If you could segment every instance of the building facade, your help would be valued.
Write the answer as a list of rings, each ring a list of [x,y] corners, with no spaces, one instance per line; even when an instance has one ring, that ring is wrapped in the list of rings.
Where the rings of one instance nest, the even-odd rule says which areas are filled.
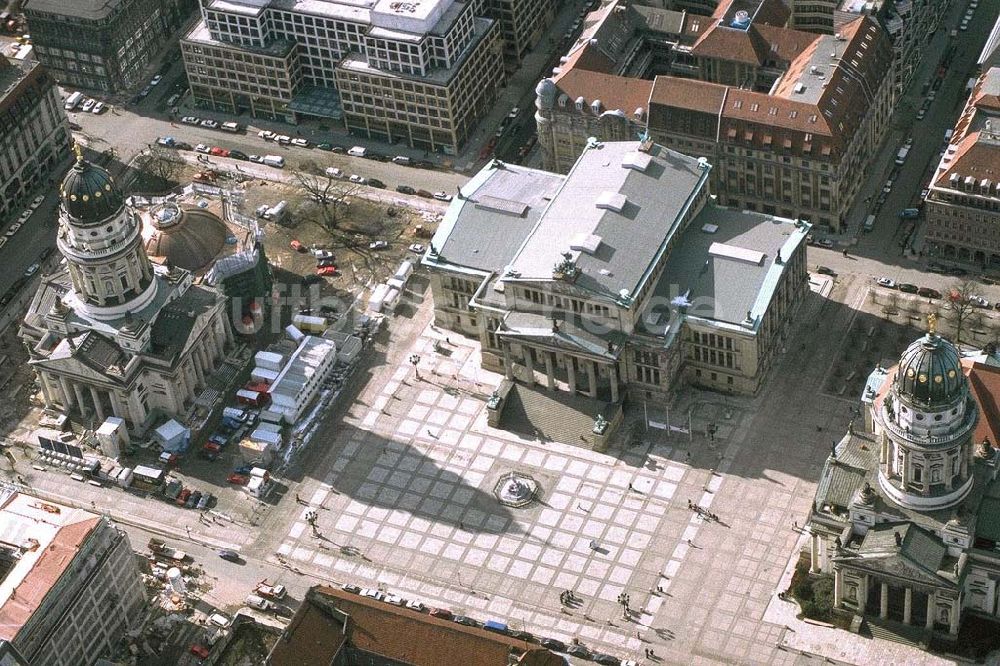
[[[725,206],[803,219],[815,225],[842,231],[869,162],[886,131],[892,109],[891,46],[884,32],[871,18],[858,18],[836,35],[816,35],[779,26],[787,17],[780,6],[763,1],[752,14],[728,2],[709,18],[611,3],[589,36],[585,34],[552,79],[557,94],[536,100],[538,136],[546,169],[566,171],[590,135],[600,139],[644,130],[659,143],[684,153],[707,157],[713,164],[712,191]],[[655,31],[648,30],[650,12],[661,16]],[[625,50],[612,48],[625,43],[633,45]],[[651,44],[647,52],[635,42]],[[631,26],[623,21],[634,14]]]
[[[144,428],[157,411],[171,416],[183,414],[222,357],[232,335],[225,318],[225,298],[214,289],[194,282],[190,272],[173,266],[152,265],[145,251],[139,218],[105,170],[88,163],[79,152],[76,164],[66,176],[60,189],[60,216],[56,247],[66,260],[57,272],[44,276],[19,332],[27,347],[46,405],[102,422],[108,415],[123,418],[130,428]]]
[[[811,570],[835,575],[834,606],[876,620],[901,622],[949,639],[956,639],[962,619],[968,612],[995,620],[1000,614],[998,599],[1000,524],[996,518],[1000,500],[994,411],[1000,392],[1000,373],[995,366],[961,359],[957,348],[934,331],[933,319],[926,335],[909,345],[894,368],[875,370],[866,391],[866,425],[837,442],[825,463],[809,521]]]
[[[111,657],[120,649],[126,633],[138,629],[145,615],[145,590],[127,535],[104,518],[83,510],[55,504],[5,487],[0,489],[0,624],[0,639],[8,641],[32,666],[89,666],[103,656]]]
[[[38,58],[63,85],[110,93],[118,92],[136,85],[143,78],[145,69],[171,35],[186,19],[195,5],[194,0],[78,0],[71,2],[59,0],[25,0],[22,5]]]
[[[683,380],[734,394],[752,394],[760,388],[793,315],[808,290],[804,241],[809,225],[721,208],[709,202],[709,163],[682,155],[648,141],[607,143],[593,141],[568,177],[494,162],[465,185],[439,227],[423,265],[430,268],[436,325],[480,340],[484,365],[528,386],[539,385],[617,405],[629,395],[665,400]]]
[[[61,160],[68,156],[70,135],[67,117],[55,82],[47,70],[36,62],[11,63],[7,58],[0,58],[0,87],[6,91],[0,101],[0,114],[4,119],[0,134],[0,186],[3,195],[0,199],[0,218],[14,213],[22,206],[27,195],[46,182]]]
[[[1000,265],[1000,171],[996,168],[1000,162],[1000,68],[992,68],[980,76],[949,140],[933,177],[925,203],[927,220],[926,233],[927,252],[933,256],[994,269]]]
[[[285,7],[282,3],[261,0],[205,1],[201,19],[180,43],[193,97],[197,104],[235,114],[244,113],[296,123],[302,115],[342,119],[353,133],[390,141],[405,140],[410,146],[454,154],[466,140],[472,127],[491,107],[504,81],[501,35],[496,21],[474,16],[471,5],[453,0],[419,0],[415,2],[368,0],[362,3],[322,2]]]
[[[503,46],[504,58],[508,71],[516,70],[529,50],[540,42],[555,18],[556,6],[555,0],[485,0],[482,4],[485,9],[476,15],[488,16],[498,22]]]

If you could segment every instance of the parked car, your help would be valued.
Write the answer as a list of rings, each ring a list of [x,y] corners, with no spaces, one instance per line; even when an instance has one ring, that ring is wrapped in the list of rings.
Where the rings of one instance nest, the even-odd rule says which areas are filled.
[[[331,258],[326,258],[317,260],[317,268],[334,267],[336,266],[334,257],[329,257]]]
[[[94,114],[100,114],[104,111],[105,107],[103,102],[98,101],[94,106],[91,112]]]
[[[319,275],[313,274],[309,274],[301,277],[301,283],[305,286],[311,285],[324,282],[323,277]]]
[[[223,157],[228,157],[230,154],[230,150],[215,146],[210,149],[210,154],[214,156]]]
[[[249,159],[247,154],[241,151],[235,150],[230,150],[228,156],[231,158],[245,161]]]
[[[519,107],[513,107],[509,113],[508,114],[508,119],[515,119],[519,116],[520,111]]]
[[[194,655],[200,659],[205,659],[209,656],[210,652],[209,648],[203,645],[196,643],[190,645],[189,651]]]
[[[969,298],[969,302],[976,307],[983,308],[989,308],[990,304],[989,300],[984,297],[980,295],[970,295]]]
[[[195,151],[200,153],[207,154],[211,152],[211,147],[205,144],[200,143],[195,146]]]
[[[589,649],[581,644],[573,644],[567,647],[566,653],[572,656],[584,659],[591,659],[592,655]]]
[[[420,601],[410,600],[405,603],[405,607],[418,612],[422,612],[427,609],[425,607]]]
[[[36,209],[43,203],[45,196],[43,195],[39,195],[31,202],[30,206],[32,210]]]
[[[452,199],[452,195],[442,191],[433,193],[433,198],[441,201],[450,202]]]
[[[375,188],[383,189],[387,188],[384,182],[374,178],[372,178],[367,181],[368,186]]]
[[[219,123],[212,119],[203,119],[199,124],[203,127],[213,129],[218,129]]]
[[[188,497],[184,504],[185,508],[192,509],[195,507],[202,496],[201,492],[195,489]]]
[[[136,96],[137,100],[141,100],[145,98],[150,94],[152,90],[152,86],[145,86]]]
[[[916,219],[920,213],[919,209],[915,208],[906,208],[901,210],[898,215],[900,219]]]
[[[190,489],[185,488],[181,490],[176,499],[175,502],[178,506],[183,506],[192,492]]]
[[[476,627],[480,626],[480,623],[474,619],[467,616],[458,615],[453,617],[453,622],[466,626],[471,626]]]
[[[351,174],[349,178],[350,182],[357,184],[366,184],[366,179],[359,175],[355,174]]]
[[[915,285],[907,283],[900,283],[898,288],[900,292],[913,294],[918,293],[918,287]]]
[[[279,584],[273,585],[268,584],[266,581],[263,581],[256,586],[256,593],[261,596],[272,599],[282,599],[286,594],[286,590],[285,586]]]
[[[291,143],[291,137],[287,135],[274,135],[273,140],[278,143],[283,145]]]
[[[916,291],[919,296],[935,299],[940,299],[942,295],[940,292],[934,289],[925,287],[921,287]]]
[[[149,84],[151,86],[156,86],[160,83],[162,79],[162,75],[156,74],[151,80]]]
[[[891,278],[885,277],[881,277],[876,280],[878,285],[890,289],[896,289],[896,283]]]
[[[180,121],[182,124],[191,125],[197,125],[201,122],[200,118],[192,116],[183,116]]]
[[[378,589],[372,588],[365,588],[360,591],[360,595],[363,597],[370,598],[379,601],[383,601],[386,595]]]
[[[269,140],[273,139],[276,135],[275,133],[269,130],[262,130],[258,132],[258,137],[265,140]]]
[[[827,238],[821,238],[816,241],[816,245],[817,245],[826,249],[832,249],[834,246],[834,242]]]
[[[210,493],[204,493],[201,497],[197,503],[195,508],[198,510],[203,510],[208,508],[214,498],[214,496]]]
[[[448,620],[452,619],[453,615],[449,610],[441,608],[433,608],[429,611],[429,615],[439,618]]]
[[[407,185],[400,185],[396,187],[396,191],[403,194],[412,195],[416,194],[416,190],[414,188]]]
[[[295,138],[291,140],[291,144],[301,147],[309,147],[309,141],[303,138]]]
[[[565,652],[567,647],[565,643],[559,640],[552,638],[543,638],[539,641],[541,646],[556,652]]]
[[[96,103],[96,100],[88,98],[85,101],[82,106],[82,111],[86,113],[91,112]]]
[[[321,144],[317,144],[316,148],[325,151],[332,151],[333,146],[329,143],[319,143]]]
[[[239,553],[233,550],[227,549],[223,549],[218,551],[219,557],[228,561],[235,562],[241,562],[241,557]]]
[[[337,276],[337,270],[336,266],[332,265],[327,265],[325,266],[321,266],[316,269],[316,274],[320,276]]]
[[[350,583],[346,583],[341,586],[341,590],[351,593],[358,594],[361,592],[361,588],[358,586]]]
[[[34,262],[25,269],[24,274],[25,277],[30,277],[35,274],[38,270],[40,266],[39,262]]]
[[[425,251],[425,246],[421,244],[416,243],[408,245],[408,249],[409,251],[414,253],[421,254]]]
[[[264,158],[263,156],[251,154],[248,158],[250,162],[260,164],[264,163]]]
[[[388,248],[389,246],[388,242],[384,240],[377,240],[369,243],[369,250],[383,250]]]
[[[402,606],[406,603],[406,599],[398,595],[393,595],[391,594],[386,596],[383,600],[386,603],[397,606]]]
[[[816,272],[824,275],[835,276],[836,272],[832,269],[828,267],[820,265],[816,267]]]
[[[227,482],[232,484],[239,485],[246,485],[249,481],[249,476],[245,474],[240,474],[235,472],[228,475]]]
[[[305,246],[299,241],[294,238],[290,243],[290,248],[298,252],[306,252],[307,250]]]
[[[887,194],[891,192],[892,187],[893,183],[893,181],[890,177],[886,182],[883,187],[882,191]]]

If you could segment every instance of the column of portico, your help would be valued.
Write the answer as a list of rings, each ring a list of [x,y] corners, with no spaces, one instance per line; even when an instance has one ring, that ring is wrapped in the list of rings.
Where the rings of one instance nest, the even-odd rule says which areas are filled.
[[[555,390],[555,382],[552,352],[546,351],[544,354],[544,360],[547,382],[547,387],[549,391]]]
[[[202,361],[203,369],[203,373],[207,375],[211,374],[215,369],[211,353],[209,352],[207,340],[206,343],[198,346],[197,350]]]
[[[196,350],[193,350],[190,356],[190,363],[194,373],[196,382],[196,386],[204,386],[204,374],[201,360]]]
[[[912,616],[912,587],[906,587],[904,594],[904,609],[903,622],[908,625],[911,624]]]
[[[928,595],[925,625],[925,629],[929,631],[934,629],[936,606],[936,591],[931,591]]]
[[[44,404],[48,408],[52,407],[52,399],[49,387],[44,373],[39,372],[38,375],[39,384],[41,388],[43,397]]]
[[[514,380],[513,364],[510,353],[509,345],[502,345],[502,353],[506,380]]]
[[[960,615],[960,599],[955,599],[950,611],[949,620],[949,634],[953,636],[958,635]]]
[[[84,396],[81,385],[75,382],[72,382],[72,386],[74,391],[78,407],[81,415],[87,415],[89,412],[85,405]]]
[[[810,573],[818,573],[820,569],[819,558],[819,551],[821,538],[818,534],[812,533],[811,538],[810,561]]]
[[[100,396],[98,390],[94,386],[90,386],[89,389],[95,408],[98,419],[103,422],[106,418]]]
[[[530,348],[524,347],[523,358],[526,371],[526,382],[529,387],[534,387],[534,371],[532,350]]]
[[[131,421],[127,407],[122,401],[117,392],[113,391],[109,391],[109,394],[114,415],[127,421]]]
[[[834,574],[835,579],[834,596],[834,607],[838,608],[842,607],[843,579],[843,572],[839,569],[835,569]]]
[[[60,385],[63,402],[63,406],[66,411],[70,411],[74,405],[74,399],[73,392],[71,389],[69,381],[64,377],[59,377],[58,380]]]
[[[880,611],[879,617],[884,620],[888,618],[888,606],[889,588],[887,582],[881,582],[881,588]]]
[[[569,355],[566,355],[565,359],[567,371],[567,376],[570,393],[575,395],[577,388],[575,362],[575,358]]]
[[[859,598],[859,603],[860,605],[859,610],[863,615],[864,610],[867,606],[868,597],[870,581],[869,575],[865,574],[862,578],[862,583]]]
[[[596,365],[594,361],[587,360],[586,363],[586,370],[589,384],[588,391],[589,397],[596,398],[597,396]]]
[[[616,404],[619,400],[619,396],[618,373],[616,364],[609,365],[609,373],[611,384],[611,402]]]

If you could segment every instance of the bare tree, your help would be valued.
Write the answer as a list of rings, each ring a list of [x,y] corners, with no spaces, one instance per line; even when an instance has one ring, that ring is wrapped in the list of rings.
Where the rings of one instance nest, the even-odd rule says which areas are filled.
[[[153,147],[136,156],[135,165],[138,170],[154,178],[169,183],[175,183],[186,163],[173,151],[158,147]]]
[[[946,295],[946,304],[945,308],[949,313],[948,317],[952,322],[955,328],[955,342],[960,344],[963,331],[969,319],[974,313],[976,307],[971,299],[979,288],[976,282],[970,280],[966,280],[955,284]]]
[[[316,203],[320,209],[323,225],[331,231],[336,229],[340,221],[340,209],[346,206],[348,197],[357,193],[359,189],[357,185],[336,178],[322,171],[314,163],[306,162],[301,165],[307,170],[293,172],[297,184],[310,200]]]

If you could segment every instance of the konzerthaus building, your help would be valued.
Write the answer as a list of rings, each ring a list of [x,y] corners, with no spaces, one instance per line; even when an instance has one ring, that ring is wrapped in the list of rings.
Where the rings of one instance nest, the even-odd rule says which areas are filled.
[[[341,119],[356,134],[454,155],[466,141],[480,118],[490,111],[504,82],[502,43],[496,20],[476,17],[470,4],[453,0],[313,0],[309,2],[285,2],[281,0],[204,0],[201,19],[182,40],[181,45],[191,92],[196,103],[206,108],[296,122],[302,116]]]
[[[734,393],[753,394],[762,384],[808,286],[805,239],[809,225],[782,218],[721,207],[711,201],[708,188],[710,165],[648,141],[591,142],[566,176],[493,161],[464,186],[447,211],[424,260],[430,271],[437,325],[480,340],[484,365],[530,386],[540,384],[551,390],[566,390],[617,404],[628,394],[665,399],[684,377],[696,384]]]

